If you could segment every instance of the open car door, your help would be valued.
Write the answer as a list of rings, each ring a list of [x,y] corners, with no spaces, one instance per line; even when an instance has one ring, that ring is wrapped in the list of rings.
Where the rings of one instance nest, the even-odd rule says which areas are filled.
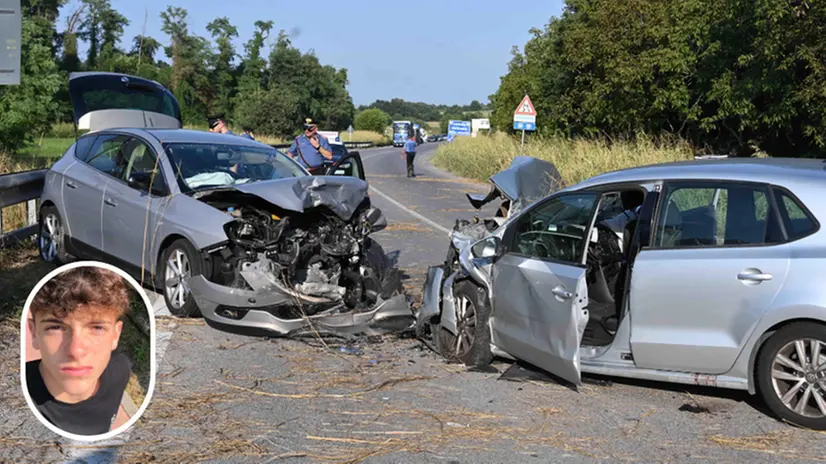
[[[334,176],[348,176],[358,178],[362,180],[366,180],[362,161],[358,151],[353,151],[344,155],[327,165],[326,170],[322,170],[323,175]]]
[[[588,319],[586,269],[583,263],[586,249],[586,238],[599,196],[595,193],[570,193],[549,198],[529,208],[508,227],[503,238],[505,253],[495,261],[492,269],[493,303],[490,321],[493,343],[514,357],[528,362],[576,385],[581,385],[579,349]]]
[[[155,81],[125,74],[102,72],[77,72],[70,74],[69,91],[73,107],[74,121],[78,130],[95,131],[112,128],[161,128],[178,129],[182,127],[180,107],[172,92]]]

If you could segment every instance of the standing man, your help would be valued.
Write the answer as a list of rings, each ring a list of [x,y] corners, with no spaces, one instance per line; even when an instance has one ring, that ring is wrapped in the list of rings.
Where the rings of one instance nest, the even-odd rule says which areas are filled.
[[[288,150],[288,153],[292,158],[297,159],[309,170],[311,174],[317,174],[321,172],[325,160],[332,160],[333,157],[332,150],[326,138],[318,133],[318,128],[311,118],[306,118],[304,125],[305,134],[296,137],[293,143]]]
[[[255,140],[251,127],[245,126],[243,127],[242,128],[242,133],[240,136],[248,139]]]
[[[223,115],[218,115],[216,116],[208,117],[209,128],[210,132],[217,133],[234,135],[234,133],[230,130],[227,125]]]
[[[408,139],[405,143],[403,147],[402,154],[402,161],[406,156],[407,170],[407,177],[415,177],[414,168],[414,164],[413,166],[415,155],[416,155],[417,145],[416,135],[410,132]]]

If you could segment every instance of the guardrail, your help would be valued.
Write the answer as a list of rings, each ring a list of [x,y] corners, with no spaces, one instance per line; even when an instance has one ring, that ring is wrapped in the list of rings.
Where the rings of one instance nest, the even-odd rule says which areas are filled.
[[[5,233],[0,233],[0,248],[28,239],[37,233],[39,200],[44,184],[46,169],[40,169],[0,175],[0,231],[4,230],[3,223],[4,219],[2,208],[23,203],[26,203],[26,215],[25,226]]]

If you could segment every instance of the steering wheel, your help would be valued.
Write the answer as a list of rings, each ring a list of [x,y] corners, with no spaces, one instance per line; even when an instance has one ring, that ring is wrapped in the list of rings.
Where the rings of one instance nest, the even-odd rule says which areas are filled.
[[[541,240],[539,236],[543,236],[548,235],[554,237],[563,237],[574,241],[581,240],[581,237],[577,237],[572,235],[550,231],[539,230],[527,231],[520,234],[520,242],[524,237],[536,235],[538,237],[533,239],[524,239],[531,244],[532,254],[538,257],[551,257],[551,249]]]
[[[229,168],[231,167],[218,167],[217,170],[228,174],[235,180],[239,179],[240,177],[238,173],[234,172]]]

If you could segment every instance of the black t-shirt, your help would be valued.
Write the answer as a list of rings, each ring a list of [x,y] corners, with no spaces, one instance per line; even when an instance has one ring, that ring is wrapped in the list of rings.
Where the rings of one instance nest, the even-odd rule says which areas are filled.
[[[123,353],[113,352],[108,365],[101,374],[99,390],[91,397],[78,403],[72,404],[62,402],[55,399],[47,389],[40,372],[40,360],[31,361],[26,363],[26,372],[27,386],[31,398],[39,412],[50,422],[63,431],[79,435],[97,435],[109,432],[117,414],[125,388],[129,380],[131,371],[130,361]]]

